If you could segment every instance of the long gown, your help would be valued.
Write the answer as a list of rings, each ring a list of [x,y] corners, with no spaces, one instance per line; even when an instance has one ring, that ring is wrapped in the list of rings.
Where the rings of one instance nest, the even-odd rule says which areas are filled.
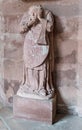
[[[27,32],[24,43],[24,47],[23,51],[24,55],[23,54],[24,64],[24,76],[23,89],[27,94],[30,93],[39,94],[37,95],[43,96],[45,97],[50,95],[50,97],[52,97],[54,92],[54,88],[52,80],[52,73],[54,69],[54,51],[53,34],[53,29],[49,29],[53,26],[53,16],[51,12],[47,10],[46,10],[44,15],[44,19],[40,22],[31,27],[31,29]],[[48,22],[45,22],[46,21]],[[20,92],[20,89],[19,90]]]

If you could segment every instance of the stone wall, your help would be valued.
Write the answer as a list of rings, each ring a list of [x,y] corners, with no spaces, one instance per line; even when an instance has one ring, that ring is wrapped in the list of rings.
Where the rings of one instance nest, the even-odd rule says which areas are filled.
[[[23,61],[22,56],[22,52],[24,37],[24,35],[19,34],[18,27],[21,18],[24,12],[27,11],[28,7],[34,4],[39,4],[43,5],[43,7],[48,9],[52,11],[55,16],[55,31],[54,35],[55,39],[54,43],[55,45],[55,52],[54,50],[55,56],[55,61],[56,63],[54,75],[54,81],[56,86],[57,92],[57,108],[58,112],[62,112],[63,113],[68,112],[73,114],[77,114],[78,110],[79,102],[82,98],[81,93],[79,99],[79,95],[78,88],[81,87],[81,83],[79,84],[79,76],[81,81],[81,72],[82,64],[81,66],[82,57],[79,56],[81,52],[81,36],[80,36],[81,32],[79,30],[79,37],[78,38],[79,22],[79,1],[77,0],[42,0],[28,0],[25,2],[21,0],[0,0],[0,91],[0,101],[7,105],[12,105],[13,97],[13,95],[16,94],[16,90],[17,91],[22,79]],[[82,20],[82,18],[80,18],[80,23]],[[81,110],[82,108],[82,104],[80,108]],[[80,37],[80,41],[79,43],[79,38]]]
[[[77,75],[78,81],[78,85],[77,98],[78,114],[80,114],[78,115],[82,117],[82,79],[81,81],[82,75],[82,1],[80,0],[79,1],[79,23],[78,36],[78,62],[77,71],[78,71]]]

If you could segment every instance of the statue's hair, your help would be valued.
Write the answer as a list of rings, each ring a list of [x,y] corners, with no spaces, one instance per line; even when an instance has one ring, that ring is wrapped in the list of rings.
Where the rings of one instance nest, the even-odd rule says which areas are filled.
[[[40,11],[42,8],[42,6],[40,5],[34,5],[29,8],[29,13],[30,11],[33,12],[40,13]]]

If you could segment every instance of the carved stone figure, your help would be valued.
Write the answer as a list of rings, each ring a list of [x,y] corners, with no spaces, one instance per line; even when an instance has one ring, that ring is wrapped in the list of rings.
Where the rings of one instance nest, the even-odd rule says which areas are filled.
[[[20,33],[26,33],[25,39],[24,42],[23,56],[24,62],[24,70],[23,81],[17,93],[17,95],[24,97],[38,98],[45,99],[49,99],[53,97],[54,97],[54,88],[52,80],[52,73],[54,69],[54,53],[53,34],[53,30],[54,20],[53,15],[49,10],[45,9],[43,9],[41,5],[35,5],[29,8],[29,9],[24,15],[20,23]]]

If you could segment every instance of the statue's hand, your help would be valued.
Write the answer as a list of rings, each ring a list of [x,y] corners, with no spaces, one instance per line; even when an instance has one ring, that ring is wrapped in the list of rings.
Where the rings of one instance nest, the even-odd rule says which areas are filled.
[[[38,16],[39,21],[43,24],[46,24],[47,20]]]
[[[24,33],[28,31],[28,27],[26,26],[27,27],[23,26],[20,26],[19,31],[20,33]]]

